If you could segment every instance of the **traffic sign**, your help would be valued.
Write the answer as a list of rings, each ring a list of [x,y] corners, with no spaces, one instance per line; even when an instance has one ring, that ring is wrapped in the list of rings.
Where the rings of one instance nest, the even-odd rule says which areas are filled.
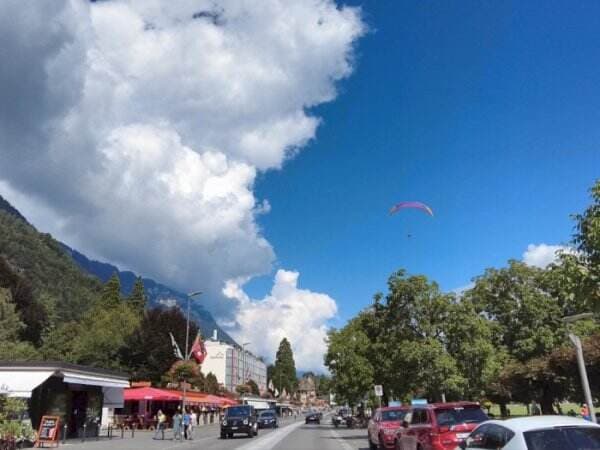
[[[381,385],[375,385],[374,387],[375,395],[379,397],[382,397],[383,395],[383,386]]]

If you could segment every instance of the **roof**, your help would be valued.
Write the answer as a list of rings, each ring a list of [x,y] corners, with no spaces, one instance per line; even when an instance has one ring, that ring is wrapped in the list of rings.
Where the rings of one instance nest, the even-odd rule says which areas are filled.
[[[27,371],[35,371],[39,370],[50,371],[64,371],[77,372],[88,375],[98,375],[111,377],[128,381],[130,376],[127,373],[111,370],[80,365],[62,362],[50,361],[0,361],[0,371],[8,371],[12,370]]]
[[[596,427],[600,428],[600,425],[598,425],[580,418],[574,417],[553,415],[555,416],[533,416],[503,420],[495,420],[484,422],[487,423],[494,423],[514,431],[523,432],[539,429],[566,426],[581,426]]]
[[[410,409],[410,406],[406,405],[402,405],[398,406],[393,406],[381,407],[377,409],[382,412],[389,411],[407,410]]]
[[[297,391],[307,391],[307,392],[316,390],[316,385],[314,379],[311,377],[305,377],[307,378],[302,378],[299,382]]]
[[[422,405],[412,405],[413,407],[418,408],[429,408],[433,409],[452,408],[459,408],[463,407],[470,406],[480,407],[480,404],[476,402],[466,401],[459,401],[457,402],[435,403],[424,404]]]

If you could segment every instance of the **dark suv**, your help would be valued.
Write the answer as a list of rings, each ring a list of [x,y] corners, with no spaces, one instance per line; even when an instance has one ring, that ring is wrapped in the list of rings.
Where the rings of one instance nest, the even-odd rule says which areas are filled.
[[[222,439],[230,438],[237,433],[245,434],[251,438],[258,434],[257,414],[253,406],[247,405],[240,405],[226,408],[224,417],[221,423],[221,430],[220,435]]]

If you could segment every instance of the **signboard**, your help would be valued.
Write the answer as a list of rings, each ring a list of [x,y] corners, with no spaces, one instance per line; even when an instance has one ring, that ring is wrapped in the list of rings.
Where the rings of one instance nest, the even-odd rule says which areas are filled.
[[[383,386],[381,385],[375,385],[374,387],[375,395],[379,397],[382,397],[383,395]]]
[[[59,443],[59,434],[60,418],[57,416],[43,416],[39,427],[38,436],[35,445],[37,447],[43,447],[43,443],[48,443],[54,445],[58,447]]]
[[[427,400],[428,399],[412,399],[411,401],[411,405],[425,405],[428,403]]]

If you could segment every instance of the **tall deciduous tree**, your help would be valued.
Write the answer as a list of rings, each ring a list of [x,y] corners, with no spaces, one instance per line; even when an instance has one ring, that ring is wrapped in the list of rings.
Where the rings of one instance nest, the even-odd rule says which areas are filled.
[[[140,325],[127,340],[126,345],[121,352],[121,359],[127,362],[134,379],[151,381],[155,383],[160,383],[163,374],[168,371],[176,359],[171,344],[169,333],[173,334],[182,351],[186,333],[186,319],[183,313],[177,308],[152,308],[145,311]],[[190,336],[196,336],[198,328],[195,322],[190,321]]]
[[[273,380],[274,384],[281,394],[285,390],[289,395],[295,391],[297,383],[297,377],[292,348],[287,338],[283,338],[279,345],[273,371]]]

